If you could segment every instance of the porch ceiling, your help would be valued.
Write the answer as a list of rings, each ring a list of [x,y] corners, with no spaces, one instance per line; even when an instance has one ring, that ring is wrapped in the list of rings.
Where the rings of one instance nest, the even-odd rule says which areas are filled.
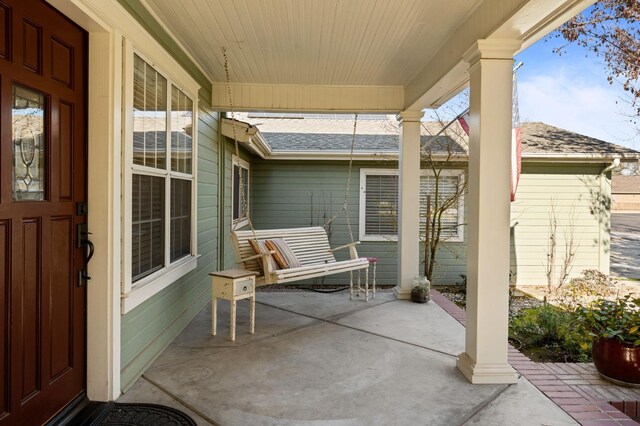
[[[594,1],[590,0],[407,0],[398,1],[341,0],[268,0],[209,1],[205,0],[142,0],[145,6],[192,57],[213,83],[213,101],[215,109],[228,109],[222,47],[228,51],[235,108],[248,110],[350,111],[383,111],[388,112],[429,107],[443,102],[463,87],[467,78],[461,55],[479,38],[519,38],[530,44]]]

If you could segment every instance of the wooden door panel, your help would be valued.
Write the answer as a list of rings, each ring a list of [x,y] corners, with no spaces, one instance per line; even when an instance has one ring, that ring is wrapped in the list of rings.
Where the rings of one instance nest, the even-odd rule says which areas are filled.
[[[7,378],[10,377],[9,364],[9,332],[8,309],[5,308],[9,302],[10,298],[9,290],[10,286],[11,244],[11,233],[10,235],[11,224],[9,220],[2,220],[0,223],[0,259],[5,259],[0,264],[0,358],[0,370],[4,379],[0,385],[0,419],[8,410],[9,405],[8,398],[10,394],[9,389],[10,384]]]
[[[56,266],[51,268],[51,273],[49,281],[51,286],[49,290],[50,296],[50,319],[49,323],[51,340],[48,353],[49,369],[48,379],[50,383],[73,366],[73,304],[74,300],[73,266],[72,242],[73,232],[72,228],[73,219],[70,215],[65,217],[56,217],[51,219],[51,235],[52,249],[50,253],[50,264]]]
[[[68,45],[63,41],[52,35],[50,39],[51,45],[51,78],[70,88],[73,88],[74,53],[73,47]]]
[[[12,315],[16,325],[21,327],[17,330],[14,326],[14,333],[20,332],[20,343],[17,348],[17,355],[20,368],[13,371],[15,376],[16,372],[21,378],[18,384],[19,388],[20,401],[23,403],[37,393],[40,388],[40,371],[41,367],[39,361],[41,354],[40,335],[41,329],[38,309],[41,299],[42,284],[41,279],[41,220],[37,218],[25,218],[22,222],[19,238],[16,242],[19,248],[20,258],[16,259],[20,264],[20,269],[13,274],[13,284],[12,288],[13,300],[12,312],[20,315]],[[17,342],[12,341],[12,347]]]
[[[41,74],[42,70],[42,28],[37,23],[33,22],[29,19],[25,18],[22,23],[22,34],[23,38],[22,43],[22,58],[24,67],[29,70],[36,73]]]
[[[11,44],[10,42],[11,38],[10,34],[11,30],[11,15],[9,7],[1,3],[0,4],[0,59],[10,59],[10,51]]]
[[[76,214],[76,204],[86,201],[86,159],[85,111],[86,81],[85,66],[87,34],[42,0],[0,0],[0,278],[3,282],[0,286],[0,365],[3,381],[0,391],[0,425],[36,425],[47,421],[84,390],[86,375],[86,288],[77,286],[76,280],[83,263],[83,250],[76,245],[76,225],[86,222],[86,217]]]

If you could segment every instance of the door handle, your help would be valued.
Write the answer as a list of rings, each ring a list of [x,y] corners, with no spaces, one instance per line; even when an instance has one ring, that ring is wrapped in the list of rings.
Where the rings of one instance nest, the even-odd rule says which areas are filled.
[[[83,249],[83,261],[82,268],[78,272],[78,277],[77,286],[80,287],[84,286],[91,278],[88,274],[88,264],[94,254],[95,250],[94,244],[87,237],[92,233],[88,232],[87,224],[77,224],[77,246]],[[88,253],[86,252],[88,247]]]

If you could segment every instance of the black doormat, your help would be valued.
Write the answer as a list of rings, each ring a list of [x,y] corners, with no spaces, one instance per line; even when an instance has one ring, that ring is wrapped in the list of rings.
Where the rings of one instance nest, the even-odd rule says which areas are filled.
[[[143,426],[147,425],[158,426],[196,426],[196,423],[186,414],[176,409],[165,406],[153,404],[131,403],[114,403],[110,405],[109,409],[102,413],[99,420],[91,424],[93,425],[116,426]]]

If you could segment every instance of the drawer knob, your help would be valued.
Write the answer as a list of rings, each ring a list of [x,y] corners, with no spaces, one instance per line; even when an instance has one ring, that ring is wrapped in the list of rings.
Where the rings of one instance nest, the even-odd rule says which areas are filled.
[[[247,290],[247,286],[244,286],[243,289],[243,291],[246,291]]]

